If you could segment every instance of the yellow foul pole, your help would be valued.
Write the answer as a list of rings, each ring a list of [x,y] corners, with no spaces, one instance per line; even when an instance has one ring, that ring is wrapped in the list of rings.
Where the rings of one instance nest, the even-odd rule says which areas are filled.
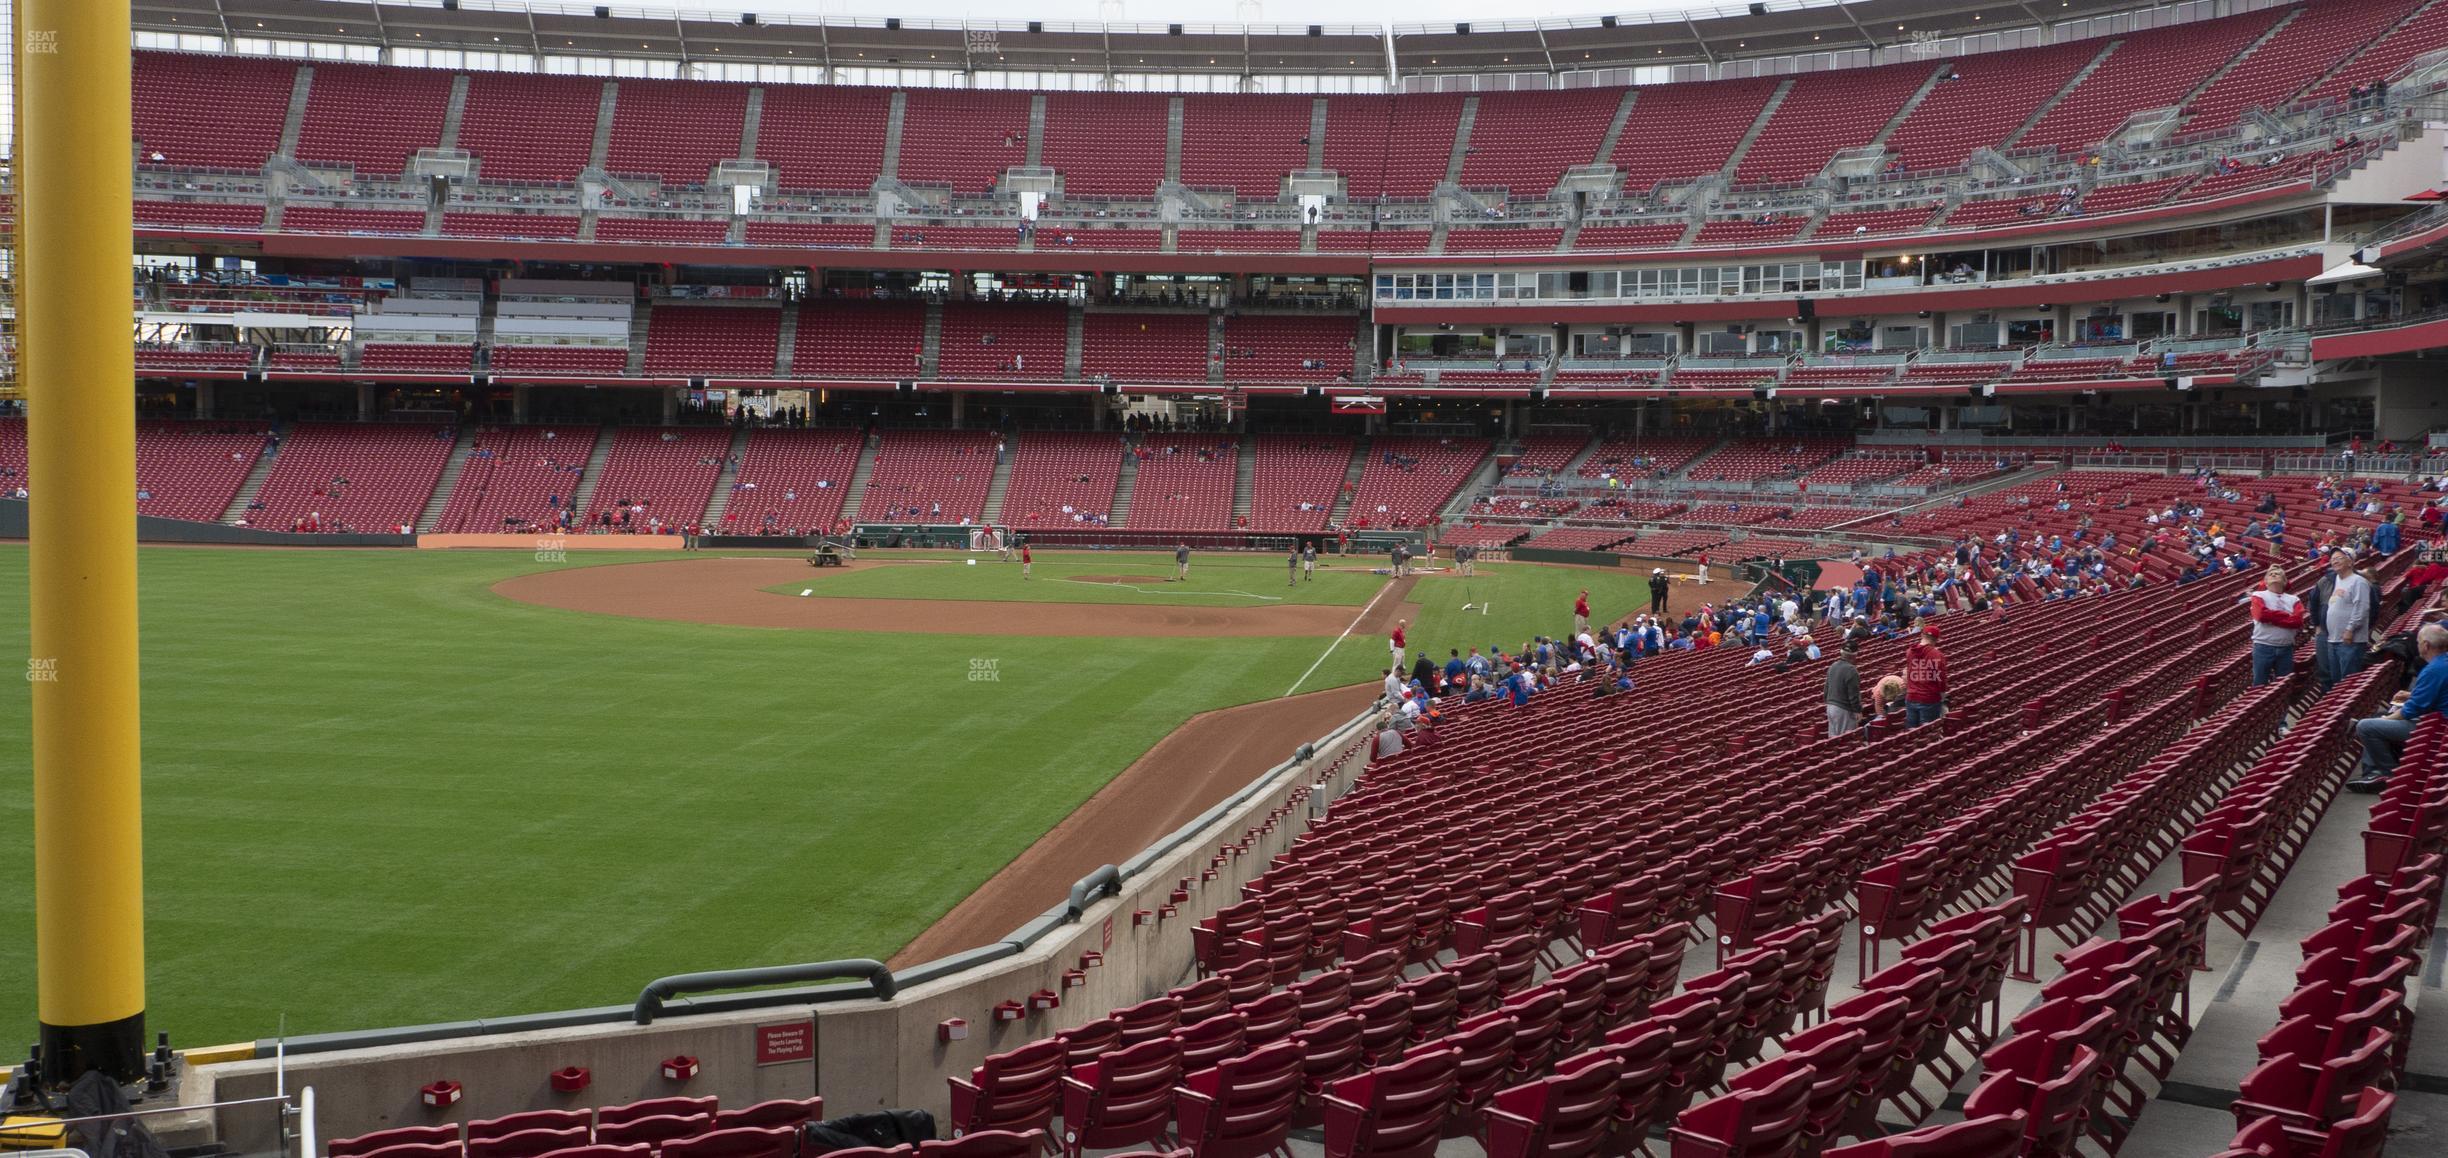
[[[114,0],[17,0],[19,121],[21,368],[27,394],[32,653],[28,660],[33,716],[37,1002],[45,1079],[62,1082],[96,1069],[130,1080],[143,1075],[145,1057],[132,344],[127,310],[132,228],[130,7]]]

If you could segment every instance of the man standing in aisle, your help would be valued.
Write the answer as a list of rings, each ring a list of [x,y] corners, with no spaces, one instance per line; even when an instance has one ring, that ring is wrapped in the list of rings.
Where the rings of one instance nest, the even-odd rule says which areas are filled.
[[[1847,638],[1842,645],[1839,658],[1830,668],[1826,680],[1824,699],[1830,738],[1842,736],[1860,726],[1862,705],[1860,678],[1855,660],[1859,648],[1853,639]]]
[[[1945,658],[1939,647],[1939,633],[1935,623],[1923,627],[1920,636],[1907,648],[1905,672],[1905,710],[1907,727],[1916,727],[1941,720],[1945,709],[1946,681]]]
[[[2332,551],[2330,559],[2331,572],[2316,589],[2314,602],[2320,613],[2318,648],[2318,687],[2322,693],[2362,669],[2370,634],[2370,623],[2374,608],[2372,583],[2355,570],[2356,552],[2351,548],[2341,547]]]
[[[1667,612],[1670,581],[1664,568],[1654,568],[1649,584],[1652,599],[1650,610],[1651,616],[1662,616]]]
[[[1389,636],[1389,644],[1394,666],[1398,671],[1402,668],[1406,648],[1405,633],[1408,619],[1398,619]]]
[[[1575,637],[1588,633],[1590,612],[1588,589],[1582,589],[1577,597],[1574,610]]]

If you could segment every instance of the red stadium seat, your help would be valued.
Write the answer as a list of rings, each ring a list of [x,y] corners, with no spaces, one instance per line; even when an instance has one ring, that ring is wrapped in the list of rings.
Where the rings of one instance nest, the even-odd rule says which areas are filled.
[[[795,1127],[824,1118],[824,1099],[819,1096],[805,1099],[776,1099],[756,1103],[740,1109],[718,1111],[715,1116],[716,1129]]]
[[[1370,1070],[1334,1083],[1325,1101],[1325,1152],[1329,1158],[1425,1158],[1434,1153],[1445,1124],[1448,1105],[1454,1094],[1457,1054],[1449,1050],[1425,1050],[1397,1064]]]
[[[1175,1087],[1183,1073],[1183,1045],[1175,1038],[1155,1038],[1117,1050],[1071,1070],[1063,1080],[1061,1145],[1065,1153],[1075,1158],[1086,1149],[1106,1149],[1163,1139],[1172,1116]]]
[[[1197,1158],[1290,1158],[1287,1140],[1305,1072],[1302,1048],[1294,1041],[1282,1041],[1188,1074],[1177,1091],[1175,1111],[1179,1141]]]
[[[917,1144],[916,1153],[922,1158],[1037,1158],[1047,1152],[1045,1136],[1040,1130],[1022,1131],[984,1131],[945,1141],[924,1141]]]
[[[691,1138],[666,1143],[659,1150],[660,1158],[795,1158],[799,1148],[799,1133],[796,1129],[743,1127],[719,1130]]]
[[[1621,1062],[1603,1056],[1572,1071],[1498,1092],[1486,1115],[1487,1152],[1490,1158],[1583,1158],[1600,1152],[1609,1132],[1621,1084]]]
[[[713,1115],[700,1113],[692,1115],[653,1115],[605,1124],[599,1122],[595,1132],[596,1141],[607,1145],[622,1146],[636,1143],[655,1147],[674,1140],[696,1137],[711,1132],[716,1128]]]
[[[973,1131],[1045,1130],[1059,1107],[1066,1052],[1059,1040],[1045,1039],[988,1058],[966,1078],[947,1076],[950,1092],[950,1130],[955,1139]]]
[[[564,1129],[543,1128],[529,1129],[477,1138],[473,1136],[476,1123],[470,1123],[471,1136],[466,1145],[467,1158],[537,1158],[546,1153],[588,1145],[590,1133],[583,1125]]]
[[[591,1128],[590,1116],[585,1112],[573,1110],[539,1110],[513,1114],[498,1118],[470,1121],[466,1127],[466,1140],[471,1143],[495,1139],[530,1130],[557,1130],[578,1129],[583,1131]]]
[[[385,1148],[407,1145],[442,1145],[455,1153],[460,1145],[460,1127],[456,1124],[445,1125],[401,1127],[347,1138],[333,1139],[323,1143],[323,1151],[331,1158],[357,1158]]]

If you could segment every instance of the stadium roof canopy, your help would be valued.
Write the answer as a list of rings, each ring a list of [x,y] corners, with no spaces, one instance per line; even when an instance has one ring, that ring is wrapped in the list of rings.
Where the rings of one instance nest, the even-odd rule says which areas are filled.
[[[535,0],[133,0],[134,23],[139,32],[561,56],[837,67],[867,66],[1060,72],[1387,76],[1390,59],[1400,74],[1527,73],[1674,65],[1902,46],[2044,26],[2161,5],[2134,0],[1770,0],[1665,13],[1420,25],[1254,25],[962,21],[756,13],[756,0],[736,0],[717,11]]]

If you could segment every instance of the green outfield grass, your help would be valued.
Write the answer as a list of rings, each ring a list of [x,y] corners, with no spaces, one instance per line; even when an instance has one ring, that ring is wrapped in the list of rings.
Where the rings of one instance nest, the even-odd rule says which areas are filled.
[[[1325,649],[1322,638],[1116,639],[896,637],[715,627],[583,614],[505,601],[489,585],[543,566],[524,552],[153,550],[141,554],[151,1023],[190,1045],[269,1036],[282,1015],[293,1034],[628,1002],[654,976],[690,970],[893,953],[1192,713],[1280,695]],[[0,718],[0,896],[30,895],[29,685],[11,680]],[[28,655],[25,549],[0,545],[0,654]],[[0,986],[30,1004],[34,964],[29,906],[0,906]],[[1385,652],[1351,639],[1307,679],[1304,691],[1371,679]],[[572,566],[670,556],[574,553]],[[1375,580],[1356,583],[1317,600],[1363,602]],[[1095,566],[1116,573],[1147,558],[1113,554]],[[1193,575],[1234,574],[1210,555]]]
[[[1422,610],[1406,635],[1413,647],[1426,647],[1442,662],[1449,650],[1487,649],[1492,645],[1511,652],[1536,635],[1560,637],[1571,632],[1574,598],[1583,587],[1591,591],[1592,623],[1603,623],[1648,608],[1648,570],[1562,567],[1517,563],[1480,564],[1469,579],[1450,574],[1422,577],[1411,594]]]
[[[804,591],[819,597],[1180,605],[1184,606],[1363,605],[1389,580],[1366,570],[1373,562],[1322,557],[1315,579],[1287,586],[1284,555],[1194,553],[1189,579],[1174,582],[1175,564],[1169,552],[1035,552],[1031,579],[1022,581],[1019,563],[961,554],[870,552],[861,558],[891,564],[849,572],[811,573],[807,580],[775,585],[765,590],[795,596]]]

